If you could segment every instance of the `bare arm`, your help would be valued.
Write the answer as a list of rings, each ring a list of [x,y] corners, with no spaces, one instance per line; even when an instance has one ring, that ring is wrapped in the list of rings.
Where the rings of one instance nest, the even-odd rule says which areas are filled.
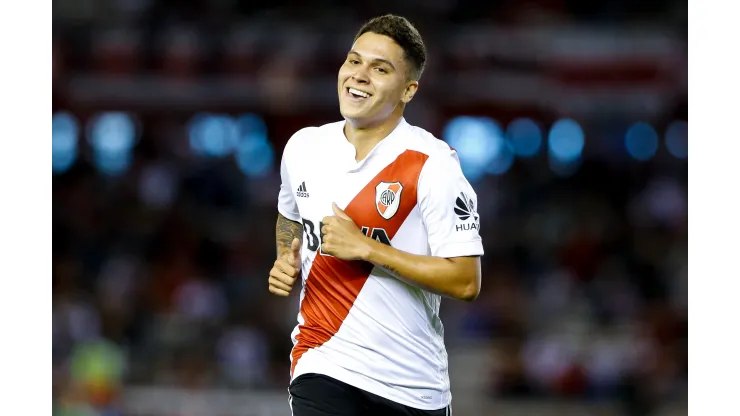
[[[479,294],[481,282],[481,273],[480,258],[476,256],[456,257],[450,258],[411,254],[380,242],[364,234],[346,213],[333,204],[334,216],[325,217],[322,222],[322,231],[324,235],[322,246],[323,251],[344,260],[364,260],[383,268],[401,280],[413,285],[434,293],[466,301],[473,301]]]
[[[288,296],[291,292],[297,277],[299,277],[301,265],[300,253],[302,234],[302,224],[288,219],[279,213],[276,225],[276,241],[277,257],[271,270],[270,270],[268,282],[270,292],[279,296]]]
[[[365,260],[385,269],[400,279],[410,284],[438,294],[469,302],[475,299],[479,294],[481,283],[481,266],[479,257],[464,257],[446,258],[411,254],[381,243],[375,240],[367,238],[369,249],[364,257]]]
[[[280,257],[291,250],[291,243],[296,238],[302,241],[303,227],[301,223],[289,220],[281,214],[278,214],[276,226],[276,241],[277,257]]]

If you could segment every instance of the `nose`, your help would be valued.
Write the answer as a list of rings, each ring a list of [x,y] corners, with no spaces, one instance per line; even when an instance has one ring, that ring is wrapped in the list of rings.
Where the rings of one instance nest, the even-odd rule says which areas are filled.
[[[367,72],[365,68],[361,67],[362,68],[357,68],[354,72],[352,76],[353,81],[356,81],[357,83],[366,84],[369,82],[369,77],[367,76]]]

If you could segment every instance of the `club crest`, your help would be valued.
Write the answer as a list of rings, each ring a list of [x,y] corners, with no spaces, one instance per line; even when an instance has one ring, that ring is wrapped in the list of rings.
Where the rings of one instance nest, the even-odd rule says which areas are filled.
[[[400,203],[401,195],[403,187],[400,182],[380,182],[376,187],[375,201],[378,212],[386,221],[395,215],[398,210]]]

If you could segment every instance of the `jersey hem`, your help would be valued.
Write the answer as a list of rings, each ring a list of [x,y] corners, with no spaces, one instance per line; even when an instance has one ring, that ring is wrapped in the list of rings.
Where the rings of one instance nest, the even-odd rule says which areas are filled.
[[[313,373],[327,376],[367,392],[374,394],[402,405],[425,411],[429,411],[443,409],[451,404],[451,395],[449,389],[445,392],[439,394],[447,399],[435,404],[414,402],[396,394],[394,390],[381,387],[382,383],[362,374],[351,371],[338,366],[325,360],[321,360],[322,364],[306,362],[300,359],[291,378],[291,382],[301,375]],[[310,357],[315,359],[318,357]]]

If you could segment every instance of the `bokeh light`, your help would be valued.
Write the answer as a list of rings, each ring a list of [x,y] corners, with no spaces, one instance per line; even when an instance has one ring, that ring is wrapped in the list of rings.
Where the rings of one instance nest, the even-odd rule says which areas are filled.
[[[262,117],[256,114],[248,113],[238,117],[236,122],[239,136],[240,138],[247,137],[255,137],[257,136],[267,138],[267,127]]]
[[[542,140],[542,133],[540,128],[534,120],[527,118],[518,118],[509,123],[506,132],[514,155],[525,158],[531,157],[537,154],[541,148]]]
[[[238,139],[235,157],[236,157],[237,164],[244,174],[251,176],[258,177],[266,175],[273,168],[275,159],[275,152],[267,134],[267,129],[263,119],[259,116],[254,114],[246,114],[239,117],[236,122],[238,133]]]
[[[659,143],[658,134],[650,124],[643,122],[639,122],[632,125],[628,130],[625,137],[625,147],[629,155],[633,158],[640,161],[647,161],[654,157],[658,149]]]
[[[189,124],[189,135],[191,147],[195,154],[202,156],[224,157],[232,154],[236,147],[238,136],[238,130],[237,125],[233,119],[226,115],[203,113],[199,113],[194,116]]]
[[[580,158],[582,154],[585,142],[585,137],[580,125],[575,120],[569,119],[560,119],[553,124],[550,130],[548,140],[548,144],[550,155],[556,159],[563,162],[569,162]]]
[[[688,121],[678,120],[671,123],[666,130],[665,139],[665,145],[670,154],[675,157],[681,159],[687,159],[688,153]]]
[[[245,175],[257,177],[263,176],[270,172],[274,164],[275,154],[273,147],[268,140],[263,140],[256,138],[250,140],[246,140],[241,142],[235,156],[238,166]]]
[[[65,112],[61,112],[52,115],[52,171],[57,174],[66,172],[76,161],[78,145],[79,125],[77,119],[69,113]]]
[[[131,115],[123,112],[105,112],[94,116],[88,123],[88,140],[93,150],[93,158],[95,166],[103,173],[109,175],[120,175],[131,165],[133,148],[137,140],[136,125]]]
[[[470,181],[474,181],[478,179],[484,174],[491,163],[495,161],[506,145],[502,128],[497,122],[490,118],[486,117],[459,116],[449,121],[443,131],[443,140],[457,151],[463,171]]]

